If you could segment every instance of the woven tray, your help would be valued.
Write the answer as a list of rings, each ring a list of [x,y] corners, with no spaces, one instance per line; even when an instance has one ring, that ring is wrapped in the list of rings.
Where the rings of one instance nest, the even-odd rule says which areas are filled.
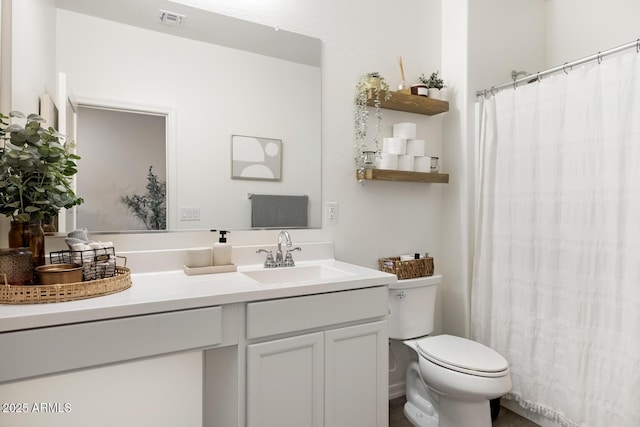
[[[428,257],[415,260],[400,261],[400,257],[391,257],[387,258],[379,258],[379,270],[396,275],[400,280],[420,277],[431,276],[434,274],[434,261],[432,257]]]
[[[86,282],[80,282],[64,284],[48,285],[14,285],[0,284],[0,303],[5,304],[24,304],[47,303],[71,301],[96,297],[112,294],[129,288],[132,284],[130,270],[125,267],[117,266],[115,276]]]

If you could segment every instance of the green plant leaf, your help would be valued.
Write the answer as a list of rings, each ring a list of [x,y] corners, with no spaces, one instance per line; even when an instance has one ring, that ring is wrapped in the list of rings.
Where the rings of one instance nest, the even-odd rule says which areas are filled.
[[[45,122],[45,119],[41,116],[37,114],[33,113],[32,113],[27,116],[28,121],[43,122]]]
[[[30,213],[36,212],[41,210],[40,208],[33,206],[28,206],[25,208],[25,212]]]
[[[23,145],[27,138],[26,134],[20,131],[21,132],[13,132],[12,131],[10,140],[14,145],[19,146]]]
[[[17,124],[12,124],[5,129],[5,132],[10,133],[14,132],[18,132],[24,130],[23,127]]]

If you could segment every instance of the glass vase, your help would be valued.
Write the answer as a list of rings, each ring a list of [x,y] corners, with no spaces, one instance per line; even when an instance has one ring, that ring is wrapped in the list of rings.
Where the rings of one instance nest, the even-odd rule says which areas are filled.
[[[32,284],[34,271],[32,254],[29,249],[25,247],[20,248],[0,249],[0,284],[17,285],[27,285]]]
[[[41,222],[28,223],[20,221],[11,221],[11,227],[9,233],[9,247],[12,248],[28,247],[32,254],[34,266],[35,267],[45,264],[45,237]]]

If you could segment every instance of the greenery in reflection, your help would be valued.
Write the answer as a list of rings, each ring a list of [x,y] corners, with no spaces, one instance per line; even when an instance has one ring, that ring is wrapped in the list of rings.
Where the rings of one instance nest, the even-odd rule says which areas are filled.
[[[147,230],[162,230],[166,229],[166,182],[160,179],[152,170],[153,166],[149,166],[147,177],[146,193],[141,195],[135,194],[130,196],[126,195],[121,197],[121,202],[125,204],[134,215],[143,222]]]

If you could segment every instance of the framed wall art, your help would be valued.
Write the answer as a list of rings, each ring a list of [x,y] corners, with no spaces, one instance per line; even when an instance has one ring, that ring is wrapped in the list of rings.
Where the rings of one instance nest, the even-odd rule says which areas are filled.
[[[231,145],[231,179],[267,180],[280,181],[282,176],[282,140],[259,137],[233,135]]]

